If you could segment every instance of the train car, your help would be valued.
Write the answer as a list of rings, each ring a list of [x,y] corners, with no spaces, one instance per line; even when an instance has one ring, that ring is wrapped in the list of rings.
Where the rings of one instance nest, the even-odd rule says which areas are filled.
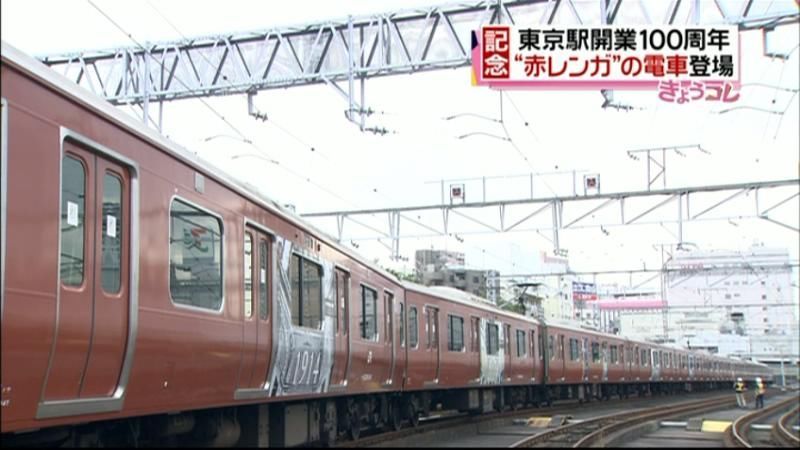
[[[144,446],[154,445],[289,446],[312,442],[331,443],[344,433],[356,438],[362,430],[418,424],[420,416],[441,408],[475,413],[546,403],[567,397],[587,401],[611,396],[673,391],[680,383],[674,349],[509,313],[465,294],[405,283],[337,243],[273,201],[266,199],[5,43],[2,47],[0,111],[2,129],[0,251],[2,421],[3,445]],[[689,381],[699,389],[731,382],[734,375],[765,373],[761,367],[745,363],[727,372],[719,370],[720,358],[689,353]]]
[[[396,278],[342,248],[270,200],[260,197],[175,145],[11,47],[2,44],[2,114],[3,120],[2,207],[2,430],[5,442],[56,443],[71,439],[83,445],[181,437],[198,444],[265,443],[266,438],[285,444],[330,438],[344,425],[357,431],[376,409],[381,422],[399,409],[391,398],[403,389],[406,353],[396,338],[401,324],[394,316],[406,293]],[[316,420],[302,432],[294,432],[300,416]],[[271,436],[258,433],[272,415]],[[75,423],[105,423],[76,432]],[[144,417],[148,420],[125,422],[129,417]]]
[[[506,406],[519,406],[547,402],[544,386],[543,350],[541,346],[541,324],[530,318],[499,310],[483,300],[452,288],[429,288],[406,282],[406,307],[409,315],[407,320],[410,333],[415,333],[416,323],[420,323],[419,333],[422,338],[409,343],[408,367],[404,385],[404,396],[413,395],[414,410],[427,414],[433,406],[472,412],[498,410]]]

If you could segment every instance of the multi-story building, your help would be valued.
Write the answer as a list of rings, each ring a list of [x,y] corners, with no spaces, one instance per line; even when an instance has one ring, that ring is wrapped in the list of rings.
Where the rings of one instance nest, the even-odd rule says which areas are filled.
[[[800,329],[798,325],[798,304],[792,289],[792,267],[787,250],[754,247],[742,252],[717,250],[679,253],[668,263],[664,281],[664,292],[627,292],[623,289],[612,290],[604,289],[593,318],[600,322],[600,328],[609,332],[617,331],[632,338],[654,340],[665,340],[690,348],[701,348],[724,355],[737,355],[767,363],[773,367],[778,376],[781,362],[791,369],[791,378],[795,377],[800,345]]]
[[[452,287],[486,299],[496,304],[500,294],[500,289],[499,272],[491,270],[475,270],[467,269],[462,266],[448,266],[435,271],[422,271],[420,279],[421,283],[427,286],[441,286]]]
[[[710,331],[747,336],[749,343],[748,355],[763,360],[790,357],[796,361],[800,352],[800,329],[798,325],[798,304],[792,289],[792,268],[787,250],[758,247],[752,247],[745,251],[713,251],[678,253],[667,265],[665,301],[668,306],[669,322],[683,325],[669,330],[684,339],[691,338],[698,333]],[[710,330],[708,326],[698,326],[696,319],[700,316],[705,317],[714,329]]]
[[[461,267],[465,266],[465,253],[443,250],[432,250],[417,250],[415,254],[415,268],[418,279],[422,280],[422,274],[426,272],[437,272],[442,270],[447,267]]]

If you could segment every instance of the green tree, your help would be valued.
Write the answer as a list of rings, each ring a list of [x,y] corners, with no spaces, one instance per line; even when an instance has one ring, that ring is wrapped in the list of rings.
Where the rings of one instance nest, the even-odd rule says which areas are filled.
[[[395,276],[398,280],[411,282],[418,283],[417,276],[413,273],[406,273],[402,272],[389,268],[384,267],[384,271],[385,270]]]

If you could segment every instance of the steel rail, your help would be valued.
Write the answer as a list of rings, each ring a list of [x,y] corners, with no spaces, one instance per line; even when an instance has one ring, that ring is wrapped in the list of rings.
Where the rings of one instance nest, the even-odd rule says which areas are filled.
[[[780,411],[793,404],[797,404],[798,400],[798,396],[793,396],[789,398],[771,405],[762,409],[749,413],[738,418],[726,429],[724,438],[726,447],[736,447],[753,448],[752,444],[748,439],[748,433],[752,424],[759,420],[770,416],[778,411]]]
[[[791,447],[796,448],[800,447],[800,438],[791,428],[791,419],[799,415],[800,413],[800,406],[797,406],[786,413],[780,418],[772,430],[772,436],[776,443],[780,443],[785,447]]]
[[[730,394],[726,394],[718,398],[687,402],[675,405],[663,407],[655,411],[651,409],[643,409],[621,413],[602,416],[563,426],[523,439],[509,447],[518,448],[545,446],[554,446],[586,447],[595,445],[612,434],[643,422],[685,413],[719,408],[734,404]]]
[[[555,416],[573,413],[575,409],[587,405],[576,400],[544,407],[526,407],[508,411],[487,413],[478,415],[459,414],[411,427],[361,437],[355,440],[350,439],[337,441],[335,447],[363,447],[372,446],[386,442],[402,439],[414,435],[423,434],[466,425],[478,425],[497,420],[525,417],[530,414]],[[630,399],[614,399],[602,402],[603,406],[629,405],[639,403],[645,403],[644,407],[653,406],[647,404],[655,397],[638,397]],[[711,396],[700,401],[707,401],[715,397]]]

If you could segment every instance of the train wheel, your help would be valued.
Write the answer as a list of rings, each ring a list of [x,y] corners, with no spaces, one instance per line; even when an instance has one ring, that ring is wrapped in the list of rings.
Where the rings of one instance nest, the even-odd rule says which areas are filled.
[[[360,417],[358,413],[358,409],[354,403],[352,407],[348,412],[348,431],[350,436],[352,440],[356,440],[359,438],[361,429],[361,422]]]
[[[407,408],[408,418],[412,427],[417,427],[419,424],[419,412],[413,402],[409,402]]]
[[[402,410],[400,404],[398,400],[394,400],[392,401],[390,422],[393,430],[398,432],[402,427],[402,421],[403,419],[402,414]]]

